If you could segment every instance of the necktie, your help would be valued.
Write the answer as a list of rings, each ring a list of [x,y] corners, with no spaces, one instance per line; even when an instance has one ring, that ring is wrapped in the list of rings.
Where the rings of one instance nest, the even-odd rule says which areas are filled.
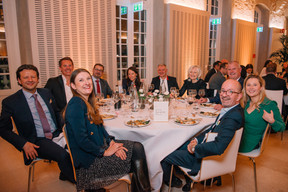
[[[35,102],[36,108],[38,112],[42,126],[45,136],[48,139],[52,139],[52,135],[51,131],[50,126],[47,119],[44,111],[40,103],[37,98],[37,96],[38,95],[34,94],[33,95]]]
[[[161,87],[161,92],[164,93],[166,92],[166,89],[165,82],[162,78]]]
[[[99,93],[100,94],[101,93],[100,88],[100,86],[99,79],[96,80],[97,94]]]

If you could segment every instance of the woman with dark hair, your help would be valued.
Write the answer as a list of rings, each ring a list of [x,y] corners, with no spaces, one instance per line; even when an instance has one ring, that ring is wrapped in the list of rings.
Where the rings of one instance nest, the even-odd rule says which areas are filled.
[[[126,79],[123,79],[122,82],[122,87],[125,91],[126,89],[126,94],[129,95],[129,88],[131,85],[136,87],[137,91],[139,90],[141,82],[140,83],[140,79],[138,71],[136,68],[137,67],[129,67],[127,71],[127,75]]]
[[[71,89],[73,94],[73,98],[69,102],[65,111],[65,119],[67,134],[75,168],[76,169],[77,185],[78,190],[86,189],[97,190],[109,185],[128,173],[133,173],[131,188],[135,192],[146,192],[151,191],[145,152],[142,144],[138,142],[126,141],[117,141],[107,133],[103,125],[103,121],[97,108],[96,101],[93,89],[93,84],[91,74],[85,69],[77,69],[72,73],[70,81]]]
[[[253,65],[251,64],[247,64],[246,67],[246,77],[252,74],[253,74]]]
[[[260,76],[252,74],[245,79],[243,87],[243,95],[241,103],[244,110],[244,115],[245,119],[244,130],[242,137],[241,143],[239,148],[239,152],[249,152],[259,147],[263,134],[264,133],[268,123],[269,123],[274,131],[283,131],[285,128],[285,123],[284,123],[278,108],[276,102],[271,100],[266,97],[265,90],[265,82]]]
[[[271,63],[273,62],[270,60],[266,60],[263,68],[259,76],[264,77],[262,76],[266,76],[266,66]]]

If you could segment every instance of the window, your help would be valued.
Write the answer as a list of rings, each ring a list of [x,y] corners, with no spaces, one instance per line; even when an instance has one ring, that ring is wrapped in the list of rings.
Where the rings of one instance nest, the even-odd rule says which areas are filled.
[[[140,10],[134,12],[131,6],[124,6],[116,5],[116,45],[117,53],[116,57],[117,61],[117,81],[121,80],[126,77],[127,69],[132,66],[132,65],[138,69],[141,80],[146,78],[146,68],[147,56],[146,52],[147,24],[147,19],[146,21],[147,15],[146,10]]]
[[[259,14],[255,9],[254,14],[254,23],[258,23],[259,15]]]
[[[3,7],[2,0],[0,0],[0,90],[7,89],[11,89],[10,79],[8,62],[8,58],[6,41],[5,26],[4,20]]]

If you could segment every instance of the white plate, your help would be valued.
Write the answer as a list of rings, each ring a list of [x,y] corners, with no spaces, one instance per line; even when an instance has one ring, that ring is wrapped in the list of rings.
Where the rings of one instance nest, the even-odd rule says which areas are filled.
[[[208,112],[200,111],[199,114],[200,116],[212,118],[216,118],[219,114],[219,112]]]
[[[183,117],[177,117],[174,121],[175,124],[185,126],[193,126],[199,124],[202,120],[202,118],[196,118],[198,119],[193,118]]]
[[[151,120],[147,120],[135,119],[131,120],[133,119],[126,121],[123,123],[127,126],[135,128],[141,127],[145,127],[151,124]]]
[[[117,115],[113,114],[101,114],[102,119],[105,120],[109,120],[114,119],[118,116]]]

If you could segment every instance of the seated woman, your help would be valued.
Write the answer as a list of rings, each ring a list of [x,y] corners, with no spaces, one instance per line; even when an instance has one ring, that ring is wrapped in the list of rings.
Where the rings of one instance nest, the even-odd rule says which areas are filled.
[[[239,150],[239,152],[249,152],[259,147],[259,142],[260,143],[268,123],[269,123],[274,131],[282,131],[286,128],[278,108],[276,102],[271,100],[266,97],[265,92],[265,82],[260,76],[251,74],[244,80],[243,90],[242,105],[244,109],[245,122],[243,135],[242,138]]]
[[[196,89],[197,90],[197,94],[196,98],[198,99],[200,98],[198,94],[199,89],[205,89],[205,93],[206,91],[206,82],[204,80],[200,79],[201,73],[202,73],[200,67],[197,65],[193,65],[189,67],[188,72],[188,79],[184,80],[184,83],[182,87],[179,92],[179,96],[181,96],[185,94],[186,90],[192,89]]]
[[[76,69],[71,76],[70,83],[73,97],[69,102],[65,111],[65,121],[69,143],[75,166],[77,179],[77,186],[78,190],[86,189],[95,190],[99,189],[111,184],[128,173],[133,173],[132,183],[131,185],[132,191],[136,191],[147,192],[151,190],[145,153],[144,149],[141,143],[129,141],[116,141],[107,133],[103,125],[103,121],[96,106],[96,103],[93,88],[92,77],[86,69]]]
[[[246,67],[246,77],[245,78],[250,75],[253,74],[253,65],[251,64],[247,64]]]
[[[127,75],[126,79],[123,79],[122,82],[122,87],[125,91],[126,89],[126,94],[129,95],[129,89],[131,85],[136,86],[137,91],[139,90],[141,82],[140,83],[140,79],[138,71],[135,67],[129,67],[127,71]]]

